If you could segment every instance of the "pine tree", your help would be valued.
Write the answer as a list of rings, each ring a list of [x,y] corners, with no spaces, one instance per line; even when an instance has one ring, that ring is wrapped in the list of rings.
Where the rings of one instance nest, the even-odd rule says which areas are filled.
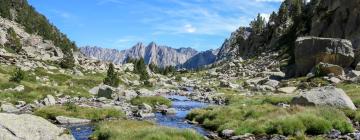
[[[109,66],[107,73],[107,77],[104,79],[103,83],[110,86],[114,87],[118,87],[120,80],[119,80],[117,72],[115,72],[115,69],[113,64],[111,63]]]
[[[259,13],[257,17],[254,21],[253,20],[250,24],[251,28],[252,28],[254,33],[256,34],[260,34],[264,31],[265,25],[265,20]]]

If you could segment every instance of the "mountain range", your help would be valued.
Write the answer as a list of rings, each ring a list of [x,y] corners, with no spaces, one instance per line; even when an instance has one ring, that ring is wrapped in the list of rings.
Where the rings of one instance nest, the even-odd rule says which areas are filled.
[[[129,49],[123,50],[109,49],[97,47],[92,47],[88,46],[79,48],[80,50],[85,56],[101,60],[108,61],[112,62],[116,64],[123,64],[129,58],[144,58],[146,64],[154,64],[160,67],[171,66],[177,66],[184,63],[189,59],[196,55],[198,53],[195,49],[189,48],[182,48],[176,49],[166,46],[158,45],[152,42],[146,46],[142,43],[138,43]]]

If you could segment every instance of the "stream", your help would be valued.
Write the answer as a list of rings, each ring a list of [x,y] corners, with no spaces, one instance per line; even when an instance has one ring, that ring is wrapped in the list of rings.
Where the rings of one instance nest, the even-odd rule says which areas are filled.
[[[185,118],[188,113],[193,109],[199,108],[203,108],[207,106],[207,104],[205,103],[194,101],[191,100],[185,96],[171,95],[173,96],[164,96],[167,98],[171,100],[172,100],[172,108],[176,108],[176,114],[172,115],[164,115],[161,113],[156,113],[155,116],[155,120],[158,125],[171,127],[183,129],[192,129],[196,131],[200,134],[203,135],[207,135],[208,133],[205,129],[197,125],[187,123]],[[88,140],[88,137],[93,133],[94,127],[93,125],[80,125],[78,126],[70,126],[68,127],[76,140]]]

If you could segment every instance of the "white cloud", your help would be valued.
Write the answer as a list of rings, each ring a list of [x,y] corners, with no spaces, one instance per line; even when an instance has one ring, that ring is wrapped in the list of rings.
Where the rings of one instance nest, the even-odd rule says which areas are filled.
[[[189,33],[193,33],[196,32],[196,28],[194,27],[190,24],[186,24],[184,27],[185,31]]]

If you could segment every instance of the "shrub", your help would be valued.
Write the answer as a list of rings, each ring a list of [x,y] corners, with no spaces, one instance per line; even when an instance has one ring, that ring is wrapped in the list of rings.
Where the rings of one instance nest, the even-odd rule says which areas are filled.
[[[136,105],[140,105],[144,103],[145,103],[153,107],[156,105],[164,105],[171,106],[171,100],[168,99],[162,96],[151,96],[149,97],[139,97],[133,98],[130,102],[132,103],[130,104]]]
[[[70,52],[66,52],[64,56],[60,63],[61,68],[68,69],[70,69],[74,67],[75,65],[75,61],[72,53]]]
[[[13,28],[12,27],[8,29],[7,32],[7,37],[8,41],[5,45],[7,50],[11,52],[19,53],[22,49],[22,44],[21,46],[20,40],[17,35]]]
[[[19,83],[23,80],[25,76],[25,72],[20,69],[22,68],[16,68],[15,72],[13,73],[9,80],[9,81]]]

